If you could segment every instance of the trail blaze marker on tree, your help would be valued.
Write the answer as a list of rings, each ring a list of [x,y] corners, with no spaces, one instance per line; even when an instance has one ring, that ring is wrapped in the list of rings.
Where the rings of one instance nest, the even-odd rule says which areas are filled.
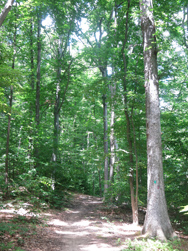
[[[155,179],[154,181],[155,185],[157,182]]]

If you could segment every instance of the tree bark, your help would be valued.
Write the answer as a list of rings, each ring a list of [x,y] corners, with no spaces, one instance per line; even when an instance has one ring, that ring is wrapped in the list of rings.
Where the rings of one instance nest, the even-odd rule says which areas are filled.
[[[104,128],[104,158],[105,156],[104,165],[104,196],[107,192],[108,186],[108,135],[107,131],[108,127],[107,120],[107,110],[106,95],[103,95],[103,112]]]
[[[131,130],[130,117],[128,113],[127,101],[126,100],[127,98],[125,93],[125,113],[127,124],[127,138],[129,150],[129,159],[130,169],[129,178],[130,186],[131,200],[132,214],[132,218],[133,224],[138,225],[138,204],[137,200],[138,198],[136,193],[136,197],[135,195],[134,188],[134,170],[133,165],[134,167],[133,154],[133,142],[131,136]],[[137,193],[137,188],[136,187],[136,191]]]
[[[127,12],[126,13],[125,33],[124,41],[123,42],[122,53],[124,73],[123,80],[124,95],[125,109],[125,114],[126,120],[127,126],[126,124],[127,130],[127,137],[129,152],[129,161],[130,169],[129,178],[130,186],[131,200],[132,214],[132,218],[133,224],[138,225],[138,209],[137,194],[135,197],[134,186],[134,170],[133,151],[133,141],[131,135],[131,120],[128,109],[127,89],[127,61],[126,56],[124,51],[127,43],[128,37],[129,21],[130,1],[131,0],[128,0]],[[137,193],[137,188],[136,191]]]
[[[136,160],[136,186],[134,198],[135,208],[136,208],[135,215],[134,220],[135,218],[135,224],[139,225],[137,224],[139,224],[138,211],[138,188],[139,190],[138,181],[138,159],[137,150],[136,139],[136,135],[135,128],[133,120],[133,106],[132,108],[132,112],[131,116],[132,128],[134,140],[134,152]]]
[[[148,193],[147,196],[147,211],[145,219],[144,226],[142,232],[150,236],[163,240],[173,237],[173,230],[168,215],[166,202],[164,188],[162,156],[161,133],[160,119],[159,96],[158,74],[157,67],[157,51],[155,33],[155,27],[153,15],[153,7],[152,0],[140,0],[141,16],[141,25],[143,37],[144,62],[145,78],[146,106],[147,147],[147,179],[148,177],[147,186]]]
[[[114,79],[112,83],[109,84],[109,86],[111,97],[111,113],[110,132],[110,184],[111,186],[114,177],[114,173],[115,157],[115,136],[114,132],[115,118],[115,104],[116,86],[116,80]],[[110,16],[114,16],[114,26],[115,38],[117,35],[117,7],[115,6],[112,11],[112,15]],[[116,59],[115,55],[113,55],[112,66],[112,76],[114,75],[116,67],[115,59]],[[116,41],[113,45],[114,48],[117,48],[117,43]]]
[[[110,135],[110,166],[110,181],[112,184],[114,172],[115,158],[115,137],[114,132],[115,116],[114,99],[115,94],[116,90],[116,84],[114,81],[114,83],[110,85],[111,97],[111,114]]]
[[[39,17],[39,13],[38,16],[38,25],[37,42],[37,51],[38,49],[37,58],[37,73],[36,90],[36,123],[38,127],[40,123],[40,88],[41,72],[41,31],[42,19],[43,18]],[[31,63],[32,65],[32,62]]]
[[[36,111],[35,117],[36,125],[36,133],[37,135],[36,140],[37,142],[35,144],[34,153],[36,161],[35,162],[35,167],[38,168],[39,166],[39,139],[38,134],[40,122],[40,92],[41,74],[41,32],[42,18],[38,12],[37,16],[38,22],[37,40],[37,70],[36,87],[36,101],[35,105]],[[33,63],[31,60],[31,67],[33,67]],[[31,59],[32,61],[32,58]],[[32,82],[32,79],[31,80]]]
[[[14,2],[14,0],[8,0],[5,6],[0,15],[0,27],[1,27],[6,17],[11,9],[12,6]]]
[[[102,196],[102,191],[101,178],[100,168],[98,168],[98,172],[99,184],[99,192],[101,198]]]
[[[34,71],[34,51],[33,47],[34,49],[33,44],[33,21],[31,18],[30,23],[30,66],[31,72],[30,79],[30,83],[32,91],[34,90],[34,87],[35,83],[34,85],[35,80]]]
[[[7,134],[6,151],[5,168],[5,188],[6,186],[5,195],[6,199],[8,196],[8,191],[9,175],[9,151],[10,135],[11,119],[12,104],[13,96],[13,86],[11,86],[10,95],[9,97],[10,111],[8,115],[8,125]]]
[[[9,102],[10,110],[8,116],[8,123],[7,134],[6,151],[5,168],[5,186],[6,188],[5,195],[6,199],[8,196],[8,192],[9,174],[9,153],[10,137],[11,119],[12,108],[13,96],[13,86],[11,85],[10,89]],[[15,67],[15,63],[16,47],[16,39],[17,31],[17,27],[15,24],[14,35],[13,49],[14,51],[12,65],[12,69],[16,68]]]
[[[62,59],[67,49],[67,43],[65,44],[63,49],[63,39],[61,35],[59,37],[59,41],[57,55],[57,63],[58,61],[57,70],[57,75],[56,92],[54,108],[54,129],[53,148],[52,158],[53,164],[53,169],[52,178],[55,184],[56,178],[57,165],[58,157],[59,140],[60,128],[60,120],[59,122],[61,108],[65,100],[66,95],[70,81],[70,68],[73,61],[71,58],[71,60],[68,64],[66,70],[65,68],[64,76],[65,78],[65,73],[67,76],[66,83],[63,93],[61,89],[62,80],[62,76],[61,72],[62,68]],[[69,32],[67,37],[67,41],[69,41],[69,36]],[[70,53],[69,51],[69,55],[70,57]],[[54,185],[54,190],[55,188],[55,186]]]
[[[62,54],[62,49],[61,38],[59,38],[59,42],[58,55],[57,54],[58,60],[57,78],[56,91],[55,101],[54,108],[54,129],[53,148],[53,152],[52,156],[53,166],[53,171],[52,175],[55,185],[56,178],[57,164],[57,160],[59,144],[59,139],[60,125],[59,120],[60,116],[60,112],[61,106],[60,108],[61,96],[61,85],[60,87],[61,79],[61,66],[60,61]],[[54,188],[55,190],[55,187]]]

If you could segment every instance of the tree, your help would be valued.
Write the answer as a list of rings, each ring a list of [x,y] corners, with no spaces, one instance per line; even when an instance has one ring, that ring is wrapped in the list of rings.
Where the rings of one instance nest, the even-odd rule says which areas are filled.
[[[53,149],[52,158],[54,169],[53,167],[53,172],[52,176],[56,182],[57,170],[58,162],[60,162],[59,150],[60,128],[61,127],[60,120],[60,115],[62,107],[64,104],[70,83],[71,83],[71,69],[74,59],[71,54],[70,43],[71,36],[74,30],[75,26],[76,12],[72,5],[68,7],[69,3],[65,2],[63,4],[67,4],[66,9],[59,6],[52,9],[52,15],[56,23],[56,36],[55,48],[57,48],[57,52],[55,54],[55,70],[57,73],[55,83],[55,95],[54,112],[53,110],[54,118],[54,128]],[[62,15],[64,18],[63,20]]]
[[[135,197],[134,188],[134,175],[133,162],[134,164],[133,157],[133,140],[131,136],[131,121],[128,109],[127,84],[127,66],[128,64],[127,55],[125,55],[125,46],[127,45],[128,39],[129,18],[130,6],[130,0],[128,0],[127,7],[126,17],[125,30],[125,35],[122,48],[123,68],[124,75],[123,76],[124,99],[125,107],[125,113],[127,128],[127,137],[129,153],[130,177],[129,176],[130,186],[131,199],[132,213],[133,223],[138,225],[138,192],[136,192],[136,196]],[[136,187],[136,191],[138,191],[138,187]],[[136,180],[136,184],[138,185],[138,183]],[[135,177],[138,178],[138,176]]]
[[[155,32],[155,27],[153,13],[153,4],[151,0],[140,0],[141,16],[141,25],[143,37],[143,47],[144,59],[145,79],[146,105],[146,116],[147,138],[147,171],[148,183],[147,187],[148,191],[147,198],[147,211],[144,224],[143,231],[142,229],[143,234],[148,234],[149,236],[156,237],[162,240],[165,240],[173,237],[173,231],[168,214],[165,196],[164,187],[163,172],[162,155],[161,132],[160,118],[159,97],[158,71],[157,66],[157,48]]]
[[[7,134],[6,151],[5,168],[5,184],[6,188],[5,195],[6,199],[8,197],[9,173],[9,156],[10,138],[11,120],[12,107],[13,99],[13,86],[11,83],[10,90],[10,94],[8,95],[10,110],[8,114],[8,123]],[[13,50],[12,68],[13,71],[15,67],[15,63],[16,47],[17,29],[17,24],[15,23],[14,27],[13,40],[12,44]],[[16,18],[16,13],[15,16]]]
[[[103,85],[102,91],[103,109],[104,138],[103,142],[104,144],[104,196],[106,196],[109,185],[109,166],[108,143],[108,120],[107,111],[108,107],[107,98],[108,85],[109,85],[107,69],[109,57],[110,47],[108,48],[106,45],[108,41],[109,33],[108,27],[111,21],[112,17],[111,13],[113,9],[110,3],[107,9],[107,5],[108,5],[106,1],[103,3],[98,2],[93,3],[94,8],[90,7],[91,8],[87,11],[91,14],[89,16],[87,13],[91,28],[85,33],[82,32],[82,36],[87,42],[91,46],[84,51],[87,53],[87,58],[90,53],[89,62],[97,67],[101,74],[102,78],[100,81]]]
[[[14,0],[8,0],[5,6],[0,15],[0,27],[1,27],[6,17],[11,9],[12,6],[14,2]]]
[[[40,122],[40,101],[41,77],[41,38],[41,32],[42,18],[39,13],[42,10],[38,9],[37,14],[37,53],[37,59],[36,84],[36,98],[35,107],[36,111],[35,115],[36,129],[36,134],[38,135],[39,128]],[[34,152],[36,160],[36,168],[40,167],[39,166],[38,162],[39,160],[39,155],[38,142],[36,142]],[[31,52],[31,72],[32,70],[33,65],[32,58],[32,51]],[[32,32],[31,34],[31,42],[32,40]],[[36,140],[38,141],[38,139],[36,136]],[[31,83],[32,81],[32,76],[31,78]],[[32,46],[31,49],[32,50]],[[32,72],[31,73],[32,75]],[[32,83],[31,84],[32,86]]]

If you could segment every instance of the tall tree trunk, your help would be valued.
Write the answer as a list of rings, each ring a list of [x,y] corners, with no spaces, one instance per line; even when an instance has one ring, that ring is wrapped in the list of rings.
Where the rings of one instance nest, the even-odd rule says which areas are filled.
[[[142,232],[150,236],[165,240],[173,237],[173,230],[169,218],[167,210],[164,187],[163,173],[162,156],[161,133],[160,117],[159,98],[158,72],[157,67],[157,52],[155,32],[155,27],[153,15],[153,5],[152,0],[140,0],[141,18],[141,25],[143,37],[144,68],[145,72],[145,81],[146,103],[146,116],[147,138],[147,187],[148,191],[147,196],[147,211],[145,219],[144,226]]]
[[[110,84],[111,100],[111,113],[110,130],[110,182],[114,181],[113,180],[114,171],[115,159],[115,136],[114,131],[115,117],[115,113],[114,102],[115,104],[114,98],[116,90],[116,84],[115,82],[112,84]]]
[[[53,178],[55,183],[56,177],[57,166],[57,162],[59,143],[59,135],[60,127],[59,120],[60,112],[58,104],[59,104],[60,100],[60,91],[59,84],[57,84],[56,89],[56,99],[54,107],[54,130],[53,147],[53,153],[52,157],[53,165]]]
[[[31,71],[30,80],[30,85],[33,92],[34,89],[34,87],[35,83],[34,85],[35,80],[34,71],[34,55],[33,40],[33,21],[31,18],[30,23],[30,67]]]
[[[138,211],[138,159],[137,150],[136,139],[136,135],[134,123],[133,118],[133,106],[132,108],[131,119],[132,127],[134,142],[134,152],[136,160],[136,189],[134,197],[135,203],[134,201],[136,210],[135,213],[135,223],[138,224],[139,224]]]
[[[109,179],[108,168],[109,163],[108,158],[108,131],[107,133],[108,126],[107,109],[106,94],[104,93],[102,97],[103,101],[103,112],[104,130],[104,198],[106,194],[108,189],[108,183]],[[104,61],[99,55],[98,62],[98,67],[101,73],[104,80],[105,81],[106,81],[107,75],[107,61]],[[95,39],[98,49],[101,49],[102,37],[102,23],[103,19],[101,18],[100,18],[98,23],[99,35],[98,41],[97,38],[97,34],[95,33],[94,35]]]
[[[111,112],[110,131],[110,183],[112,183],[113,178],[114,174],[115,156],[115,136],[114,132],[115,116],[115,99],[116,89],[116,85],[115,78],[114,80],[109,86],[111,97]],[[116,5],[113,9],[112,14],[113,17],[114,15],[114,26],[115,38],[117,35],[117,8]],[[114,75],[115,71],[115,55],[113,56],[112,65],[112,76]],[[116,41],[113,45],[114,48],[117,48],[117,43]]]
[[[130,188],[131,198],[132,216],[133,224],[139,225],[138,224],[138,205],[137,198],[138,200],[137,194],[135,197],[134,186],[134,169],[133,152],[133,141],[131,135],[131,124],[130,117],[128,111],[127,102],[126,100],[127,98],[125,93],[125,105],[126,105],[125,109],[125,113],[127,124],[127,138],[129,150],[129,157],[130,171],[129,176]]]
[[[98,172],[99,184],[99,192],[101,198],[102,196],[102,191],[101,178],[100,168],[98,168]]]
[[[127,126],[127,138],[129,150],[129,156],[130,172],[129,177],[130,187],[131,199],[132,213],[132,217],[133,223],[137,225],[138,223],[138,207],[137,196],[135,196],[134,187],[134,170],[133,151],[133,141],[131,135],[131,121],[128,109],[127,89],[127,61],[125,53],[125,49],[127,42],[128,38],[129,18],[130,4],[130,0],[128,0],[127,12],[126,13],[125,33],[125,37],[123,42],[122,53],[123,63],[124,71],[123,82],[124,94],[125,110],[125,114]]]
[[[104,158],[105,156],[104,163],[104,197],[107,192],[108,186],[108,135],[107,131],[108,127],[107,120],[107,110],[106,95],[103,95],[103,112],[104,128]]]
[[[41,73],[41,31],[42,19],[40,15],[40,13],[37,14],[38,23],[37,40],[37,71],[36,88],[36,105],[35,103],[36,111],[35,116],[36,126],[36,130],[37,138],[36,136],[37,142],[35,143],[35,147],[34,152],[36,161],[35,162],[35,167],[38,168],[39,166],[39,136],[38,134],[40,122],[40,91]],[[33,63],[31,60],[31,67],[33,67]],[[31,59],[32,61],[32,58]]]
[[[9,102],[10,110],[8,116],[8,123],[7,134],[6,151],[5,168],[5,188],[6,186],[5,195],[6,199],[8,196],[8,191],[9,175],[9,151],[10,135],[11,119],[12,106],[13,94],[13,87],[12,85],[10,91]]]
[[[30,38],[29,36],[30,42],[30,71],[31,73],[29,77],[31,91],[32,95],[34,93],[35,83],[34,65],[34,44],[33,40],[34,36],[33,31],[33,20],[31,17],[30,24]],[[32,123],[33,115],[35,108],[36,104],[33,103],[33,99],[31,100],[30,101],[30,105],[29,109],[30,117],[30,128],[29,132],[30,136],[29,139],[28,156],[29,161],[33,152],[33,141],[32,132],[33,134]],[[30,161],[30,168],[33,168],[33,161]],[[35,153],[35,148],[34,150],[34,155]],[[35,101],[36,103],[36,100]]]
[[[40,123],[40,89],[41,73],[41,30],[42,18],[41,18],[38,13],[38,24],[37,41],[37,73],[36,90],[36,123],[38,127]],[[33,62],[30,63],[33,64]],[[31,66],[33,66],[32,64]]]
[[[67,38],[67,43],[63,49],[62,45],[63,43],[62,38],[63,40],[62,36],[59,36],[59,42],[57,54],[57,60],[58,64],[57,69],[57,75],[56,92],[54,110],[54,129],[53,148],[52,158],[53,164],[53,170],[52,177],[54,184],[55,185],[56,177],[57,166],[58,156],[59,143],[60,125],[60,120],[59,122],[61,108],[65,100],[66,95],[70,81],[70,68],[73,61],[72,58],[67,67],[67,68],[64,73],[65,74],[67,75],[67,80],[63,93],[61,89],[62,77],[61,71],[62,69],[62,60],[64,53],[66,53],[69,40],[70,33],[69,31]],[[70,57],[70,53],[69,51],[69,55]],[[54,185],[54,190],[55,188],[55,187]]]
[[[55,98],[54,113],[54,130],[53,147],[53,153],[52,157],[53,165],[53,172],[52,176],[55,183],[56,180],[57,162],[58,155],[59,141],[60,125],[59,121],[60,113],[60,107],[61,89],[60,85],[61,79],[60,81],[61,73],[61,67],[59,64],[58,68],[59,67],[57,71],[57,81],[58,81],[56,85],[56,94]]]
[[[5,194],[6,199],[8,196],[8,192],[9,174],[9,151],[10,137],[11,119],[12,108],[13,96],[13,86],[11,85],[10,89],[9,102],[10,110],[8,116],[8,120],[7,135],[6,150],[5,167],[5,188],[6,186]],[[16,68],[15,67],[15,63],[16,47],[16,39],[17,31],[17,27],[15,24],[14,36],[13,49],[14,51],[12,65],[12,69]]]

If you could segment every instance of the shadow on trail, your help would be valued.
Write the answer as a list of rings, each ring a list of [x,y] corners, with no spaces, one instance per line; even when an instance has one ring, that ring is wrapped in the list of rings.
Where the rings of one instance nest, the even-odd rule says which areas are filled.
[[[99,250],[106,251],[119,251],[124,248],[122,244],[123,241],[128,238],[132,239],[139,230],[141,230],[141,227],[135,226],[118,221],[119,220],[109,221],[108,219],[104,214],[104,210],[105,206],[102,202],[102,199],[90,196],[77,194],[74,199],[71,206],[67,210],[63,212],[58,213],[58,215],[49,218],[48,224],[52,242],[56,242],[56,249],[47,249],[50,250],[55,250],[78,251],[95,251]]]

